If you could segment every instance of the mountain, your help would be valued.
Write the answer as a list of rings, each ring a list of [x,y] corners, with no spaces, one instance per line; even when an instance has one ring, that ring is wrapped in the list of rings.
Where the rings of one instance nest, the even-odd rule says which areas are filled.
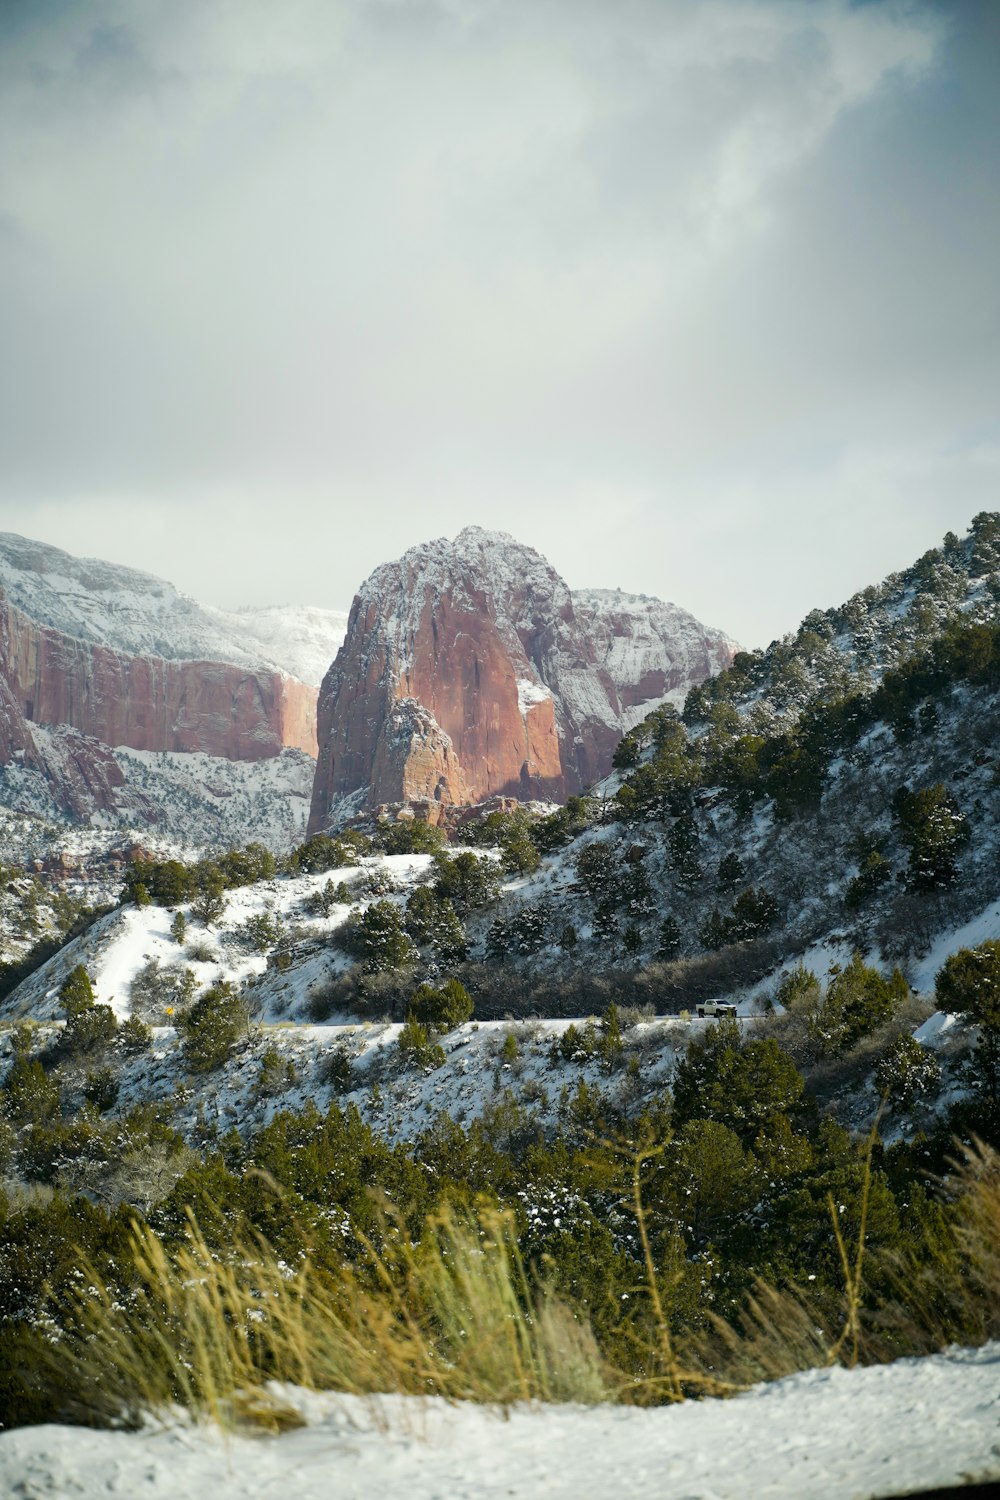
[[[506,965],[506,1004],[514,1006],[511,972],[527,959],[541,989],[551,990],[559,973],[619,965],[630,971],[659,1009],[748,986],[803,956],[821,968],[858,950],[895,965],[922,990],[953,949],[1000,933],[1000,515],[982,515],[965,539],[950,537],[914,564],[834,609],[809,615],[800,630],[759,653],[738,653],[731,668],[691,690],[682,717],[660,709],[626,735],[615,757],[616,769],[576,821],[557,815],[542,841],[554,857],[521,881],[481,935],[483,956]]]
[[[265,771],[259,780],[265,796],[292,781],[299,810],[264,821],[300,830],[304,756],[314,756],[316,684],[341,642],[343,617],[338,612],[297,608],[226,612],[203,608],[154,575],[98,560],[76,558],[54,547],[4,532],[0,537],[0,781],[9,803],[86,822],[94,816],[178,830],[172,808],[178,780],[172,771],[157,796],[154,769],[138,773],[138,762],[121,759],[122,749],[162,756],[194,754],[216,767],[208,783],[227,785],[226,763],[269,761],[288,752],[305,752],[278,778]],[[193,814],[188,831],[192,842],[203,842],[217,822],[213,814],[206,825]],[[248,795],[243,776],[239,795]]]
[[[671,603],[604,590],[572,591],[541,555],[504,533],[468,527],[454,539],[433,540],[374,570],[352,603],[345,642],[321,688],[318,716],[319,758],[309,827],[319,831],[349,812],[393,802],[425,800],[432,804],[476,802],[493,795],[561,799],[606,774],[621,734],[664,700],[681,701],[691,686],[731,663],[736,644]]]

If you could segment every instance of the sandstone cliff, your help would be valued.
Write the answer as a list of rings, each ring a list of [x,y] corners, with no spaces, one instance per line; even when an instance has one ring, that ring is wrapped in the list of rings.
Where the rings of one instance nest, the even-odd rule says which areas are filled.
[[[0,534],[0,765],[21,766],[44,775],[60,808],[78,818],[113,810],[122,788],[122,776],[109,747],[127,747],[140,751],[197,753],[235,761],[264,761],[291,747],[315,756],[316,686],[288,674],[281,665],[290,653],[312,664],[322,658],[324,635],[330,635],[329,661],[342,634],[334,611],[269,611],[250,631],[241,629],[242,615],[207,611],[154,576],[97,560],[77,559],[58,549],[10,534]],[[32,730],[32,725],[56,729],[56,737]]]
[[[316,832],[350,812],[398,800],[479,801],[494,795],[559,799],[605,774],[621,734],[666,697],[682,697],[690,686],[730,663],[735,644],[676,607],[647,598],[602,591],[572,592],[543,557],[508,536],[471,527],[454,539],[428,543],[375,570],[353,602],[344,643],[322,686],[318,714],[319,756],[309,828]]]
[[[234,759],[263,759],[289,745],[315,753],[314,689],[275,672],[213,661],[183,661],[129,654],[66,635],[32,619],[10,604],[0,587],[0,670],[26,721],[69,726],[110,745],[126,745],[136,749],[198,751]]]

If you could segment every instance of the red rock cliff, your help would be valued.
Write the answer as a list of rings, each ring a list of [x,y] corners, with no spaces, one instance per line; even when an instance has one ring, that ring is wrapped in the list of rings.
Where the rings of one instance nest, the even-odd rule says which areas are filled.
[[[354,599],[346,639],[321,688],[318,715],[319,754],[309,829],[319,831],[349,812],[407,798],[431,798],[444,802],[479,801],[496,794],[529,798],[562,797],[606,773],[621,734],[672,691],[682,692],[730,661],[734,644],[674,606],[620,594],[574,595],[542,557],[503,534],[468,528],[454,541],[431,542],[376,570]],[[400,717],[401,699],[412,705]]]
[[[142,750],[199,751],[240,761],[269,758],[288,745],[315,754],[315,690],[281,674],[218,662],[168,661],[158,657],[132,655],[69,636],[35,621],[9,604],[0,589],[0,674],[25,721],[69,726],[108,745],[123,745]]]

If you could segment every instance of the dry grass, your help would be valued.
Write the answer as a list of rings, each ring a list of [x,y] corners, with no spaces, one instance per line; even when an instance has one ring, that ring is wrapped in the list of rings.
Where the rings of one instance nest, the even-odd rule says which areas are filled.
[[[949,1255],[929,1260],[918,1273],[912,1265],[880,1261],[880,1282],[890,1290],[874,1305],[865,1305],[865,1224],[871,1176],[870,1140],[859,1235],[854,1245],[845,1244],[833,1202],[829,1209],[843,1274],[841,1322],[799,1289],[775,1288],[759,1281],[736,1318],[728,1321],[713,1316],[708,1331],[694,1342],[692,1357],[702,1369],[729,1387],[742,1388],[757,1381],[777,1379],[797,1371],[829,1365],[888,1362],[902,1355],[926,1355],[957,1341],[972,1346],[1000,1336],[1000,1154],[980,1143],[961,1148],[948,1188],[953,1199],[955,1240]]]
[[[286,1425],[289,1413],[266,1395],[268,1381],[360,1394],[394,1392],[498,1403],[538,1400],[592,1403],[609,1399],[608,1375],[589,1329],[543,1289],[532,1294],[515,1243],[513,1222],[508,1214],[486,1210],[475,1216],[445,1212],[429,1225],[419,1247],[400,1236],[390,1254],[379,1255],[368,1245],[368,1275],[344,1266],[335,1271],[319,1269],[306,1258],[295,1270],[284,1264],[262,1238],[244,1238],[223,1258],[209,1246],[192,1216],[182,1248],[171,1253],[148,1226],[136,1231],[132,1246],[139,1287],[124,1306],[91,1267],[84,1267],[86,1288],[75,1301],[76,1332],[63,1338],[53,1352],[49,1376],[68,1414],[89,1422],[138,1424],[148,1413],[165,1413],[179,1406],[226,1426],[250,1416],[265,1428]]]

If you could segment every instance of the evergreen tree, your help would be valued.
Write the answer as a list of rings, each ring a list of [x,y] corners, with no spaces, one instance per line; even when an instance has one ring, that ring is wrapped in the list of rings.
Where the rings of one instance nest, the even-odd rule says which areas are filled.
[[[245,1001],[231,983],[220,980],[207,990],[179,1020],[185,1061],[194,1073],[213,1071],[227,1059],[242,1036],[246,1035],[249,1027],[249,1012]]]
[[[955,801],[941,783],[915,791],[902,787],[894,796],[892,806],[902,840],[909,850],[910,884],[915,889],[935,889],[953,884],[957,876],[956,866],[958,855],[970,836],[968,823]]]
[[[678,956],[682,943],[682,934],[679,924],[673,916],[668,914],[660,923],[658,931],[658,939],[655,957],[662,962],[671,962]]]
[[[59,995],[62,1006],[68,1021],[72,1021],[85,1012],[93,1008],[96,1002],[92,981],[83,965],[77,964],[60,986]]]
[[[980,1029],[975,1055],[973,1077],[977,1091],[985,1095],[995,1107],[1000,1101],[1000,941],[988,940],[973,949],[963,949],[949,957],[938,974],[935,983],[936,1000],[942,1009],[963,1016]]]
[[[418,954],[404,928],[402,915],[398,906],[386,899],[371,904],[355,922],[341,930],[341,940],[346,943],[350,952],[360,960],[366,972],[370,974],[385,972],[413,963]]]
[[[439,1031],[450,1031],[470,1020],[473,1014],[473,1000],[465,988],[456,978],[451,978],[437,990],[427,983],[420,986],[413,995],[408,1012],[408,1018]]]
[[[216,867],[210,867],[202,872],[199,893],[192,907],[192,911],[207,928],[219,921],[224,913],[226,904],[225,895],[225,884],[221,873]]]
[[[439,896],[449,899],[458,915],[463,918],[469,911],[481,909],[495,900],[499,892],[500,876],[496,863],[488,857],[480,858],[469,850],[451,858],[442,854],[436,858],[437,874],[435,889]]]

